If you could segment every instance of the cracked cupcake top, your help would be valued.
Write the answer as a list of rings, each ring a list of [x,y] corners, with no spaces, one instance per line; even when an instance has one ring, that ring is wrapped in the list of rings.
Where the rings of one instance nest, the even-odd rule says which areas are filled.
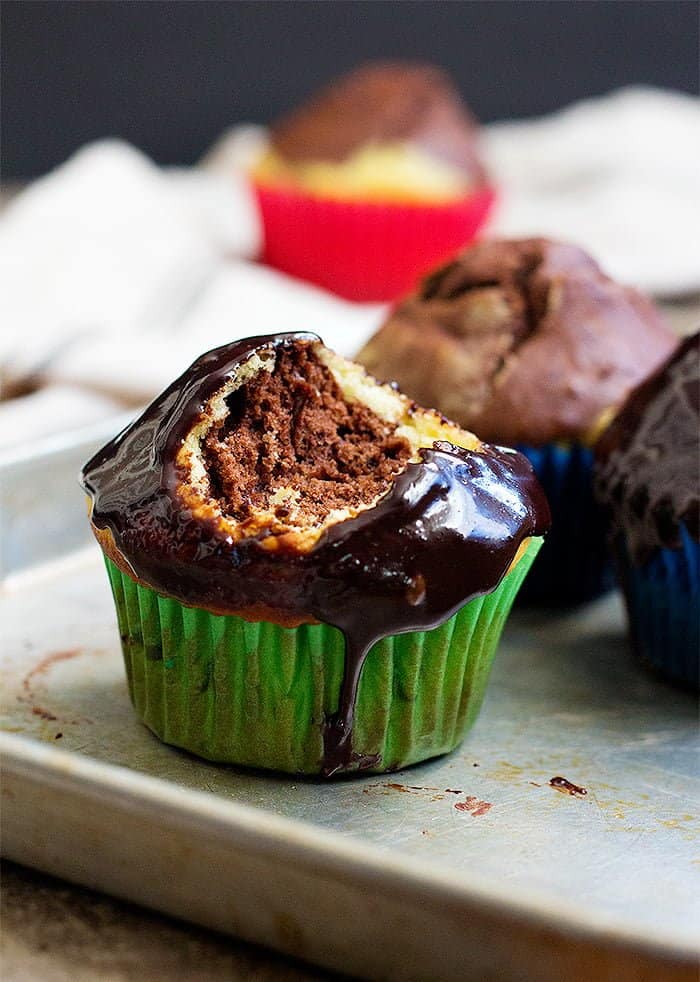
[[[590,442],[603,421],[623,400],[629,390],[668,355],[676,341],[651,302],[639,293],[608,278],[586,253],[574,246],[542,239],[486,241],[473,246],[425,278],[417,292],[401,303],[357,358],[378,377],[396,380],[410,396],[436,406],[459,423],[501,443],[538,445],[559,439]]]
[[[621,411],[596,446],[596,489],[601,500],[610,511],[616,528],[624,530],[634,561],[642,562],[659,547],[679,548],[680,542],[680,525],[685,524],[690,534],[700,542],[700,334],[696,334],[680,344],[671,358],[654,374],[634,390]]]

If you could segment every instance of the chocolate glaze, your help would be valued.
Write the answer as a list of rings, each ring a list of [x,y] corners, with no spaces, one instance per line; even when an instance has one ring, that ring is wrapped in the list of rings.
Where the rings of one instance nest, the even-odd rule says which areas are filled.
[[[683,523],[695,540],[700,539],[700,332],[683,341],[669,360],[633,392],[619,414],[602,436],[596,447],[596,490],[601,500],[611,513],[616,529],[623,531],[634,562],[643,563],[660,547],[678,548],[680,544],[680,527]]]
[[[102,449],[84,467],[81,483],[93,502],[92,521],[97,530],[110,530],[118,551],[137,579],[187,605],[254,618],[256,609],[272,605],[282,623],[318,620],[339,627],[346,640],[345,672],[337,712],[325,724],[323,772],[327,775],[352,767],[369,767],[377,761],[354,752],[351,743],[354,707],[361,670],[372,644],[388,635],[438,626],[474,597],[492,591],[506,574],[523,540],[548,530],[549,506],[527,460],[516,452],[484,445],[476,453],[442,441],[420,452],[421,460],[407,465],[376,505],[326,530],[311,550],[267,551],[256,537],[235,542],[213,519],[195,518],[180,500],[178,486],[182,480],[174,462],[178,450],[208,401],[256,350],[319,341],[313,334],[289,334],[246,339],[205,354],[145,410],[142,416]]]

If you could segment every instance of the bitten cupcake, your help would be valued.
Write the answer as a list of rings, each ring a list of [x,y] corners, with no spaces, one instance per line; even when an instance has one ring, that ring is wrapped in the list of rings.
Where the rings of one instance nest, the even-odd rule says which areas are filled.
[[[670,360],[635,390],[596,446],[596,487],[601,500],[611,514],[613,546],[618,574],[627,605],[632,643],[637,653],[667,679],[698,689],[700,683],[700,333],[682,342]]]
[[[272,127],[269,148],[252,169],[263,219],[265,261],[288,273],[313,282],[352,300],[391,300],[409,288],[417,276],[470,240],[485,220],[493,199],[478,152],[478,126],[445,73],[430,65],[396,62],[369,63],[335,82]]]
[[[133,423],[86,464],[81,479],[91,503],[91,524],[105,556],[116,605],[131,698],[140,717],[161,739],[212,760],[300,773],[330,775],[353,769],[391,770],[451,750],[477,715],[503,622],[549,525],[548,504],[527,460],[516,452],[494,448],[369,377],[362,368],[333,354],[312,334],[286,334],[238,341],[202,356]]]
[[[605,276],[595,262],[576,246],[542,239],[488,241],[477,244],[428,276],[414,294],[401,303],[357,358],[379,378],[396,380],[406,393],[499,444],[515,446],[529,457],[553,507],[553,530],[522,593],[523,600],[542,605],[568,605],[594,598],[612,583],[603,519],[592,492],[592,444],[630,389],[661,362],[673,348],[676,340],[649,299]]]

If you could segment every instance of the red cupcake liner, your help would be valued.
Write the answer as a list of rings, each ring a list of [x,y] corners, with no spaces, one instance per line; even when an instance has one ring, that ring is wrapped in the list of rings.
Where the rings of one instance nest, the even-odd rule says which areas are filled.
[[[265,231],[263,262],[293,276],[309,281],[345,298],[356,301],[390,301],[409,291],[419,277],[473,239],[486,220],[496,197],[492,188],[483,188],[460,200],[446,204],[412,205],[346,202],[318,197],[293,190],[254,185]]]

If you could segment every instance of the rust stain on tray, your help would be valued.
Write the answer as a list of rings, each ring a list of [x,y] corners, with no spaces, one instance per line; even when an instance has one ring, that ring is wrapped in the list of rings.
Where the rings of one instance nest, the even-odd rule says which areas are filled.
[[[471,814],[472,817],[479,817],[487,813],[493,807],[492,803],[482,800],[475,796],[470,795],[466,797],[464,801],[455,802],[454,806],[455,810]]]
[[[18,698],[30,704],[32,714],[46,721],[57,721],[58,717],[48,709],[38,703],[34,690],[34,681],[37,677],[45,675],[55,664],[73,659],[83,653],[80,648],[75,648],[52,653],[46,656],[26,674],[22,682],[22,690],[24,695]]]

